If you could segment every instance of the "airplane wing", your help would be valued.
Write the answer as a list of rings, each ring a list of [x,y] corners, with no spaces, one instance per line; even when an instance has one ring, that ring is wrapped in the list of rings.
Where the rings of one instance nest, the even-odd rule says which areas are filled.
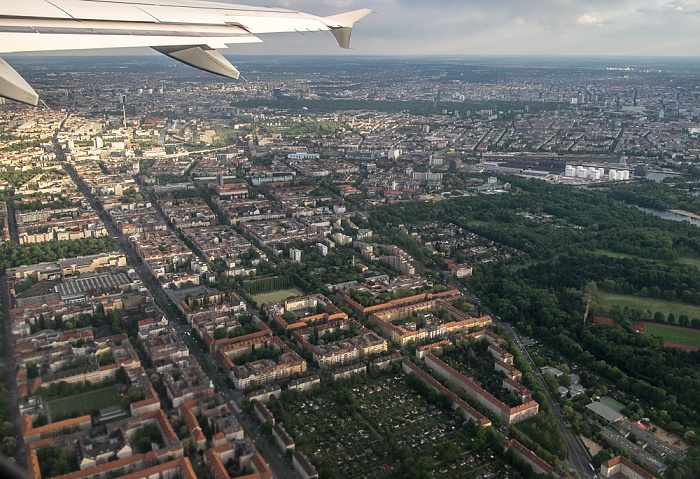
[[[260,42],[259,33],[331,31],[342,48],[348,48],[353,24],[372,11],[365,9],[327,17],[321,17],[301,12],[279,8],[259,7],[189,0],[21,0],[16,2],[4,2],[0,10],[0,53],[39,52],[45,51],[135,47],[151,47],[157,51],[186,64],[212,73],[235,79],[241,74],[215,49],[224,48],[227,44]],[[10,65],[0,59],[0,96],[33,105],[38,105],[38,95]]]

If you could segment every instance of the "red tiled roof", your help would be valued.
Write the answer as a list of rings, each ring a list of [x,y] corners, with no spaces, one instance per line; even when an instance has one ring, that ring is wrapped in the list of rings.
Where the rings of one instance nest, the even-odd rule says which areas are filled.
[[[511,448],[515,449],[518,454],[522,456],[527,460],[538,466],[542,470],[549,475],[553,470],[552,466],[550,465],[533,452],[526,447],[518,441],[514,439],[510,439],[505,444],[507,448]]]
[[[229,475],[226,468],[219,457],[214,451],[213,449],[207,449],[204,453],[207,459],[209,466],[213,473],[215,479],[229,479]]]
[[[602,463],[602,466],[606,468],[611,468],[619,464],[625,466],[631,470],[638,474],[645,479],[657,479],[653,475],[649,473],[623,456],[616,456]]]
[[[41,474],[40,467],[37,455],[35,451],[31,451],[28,456],[27,461],[27,470],[30,476],[34,479],[41,479]]]
[[[254,467],[260,475],[260,479],[272,479],[272,472],[268,464],[264,460],[260,454],[261,453],[256,453],[252,458],[252,463]]]
[[[434,378],[407,359],[404,359],[403,363],[432,387],[438,391],[444,393],[459,407],[464,410],[473,417],[475,422],[481,426],[487,426],[491,424],[491,421],[477,410],[460,398],[454,393],[445,387]]]
[[[61,479],[81,479],[88,478],[96,474],[127,467],[129,465],[146,459],[146,454],[138,454],[122,459],[102,464],[82,471],[78,471],[61,476],[57,476]],[[126,479],[127,476],[122,476]]]
[[[72,418],[35,428],[30,427],[27,431],[24,416],[22,422],[23,435],[40,435],[45,433],[49,433],[58,429],[68,428],[91,422],[91,416],[86,415],[75,418]],[[31,426],[31,418],[29,418],[29,423]]]

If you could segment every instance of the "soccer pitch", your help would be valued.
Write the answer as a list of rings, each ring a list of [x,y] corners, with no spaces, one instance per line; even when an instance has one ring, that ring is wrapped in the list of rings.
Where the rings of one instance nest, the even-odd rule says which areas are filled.
[[[644,334],[651,334],[662,337],[665,343],[700,348],[700,330],[684,329],[660,324],[645,322],[644,325]]]
[[[88,414],[92,411],[120,404],[120,398],[116,386],[109,387],[84,393],[56,399],[49,401],[49,406],[51,413],[51,417],[53,421],[62,418],[66,418],[76,413],[82,415]]]
[[[299,296],[304,294],[302,291],[296,288],[287,289],[256,295],[252,297],[255,302],[259,305],[267,303],[276,302],[280,302],[290,297],[294,297]]]
[[[625,407],[625,405],[608,396],[605,396],[600,398],[600,402],[618,412],[622,412],[622,411]]]

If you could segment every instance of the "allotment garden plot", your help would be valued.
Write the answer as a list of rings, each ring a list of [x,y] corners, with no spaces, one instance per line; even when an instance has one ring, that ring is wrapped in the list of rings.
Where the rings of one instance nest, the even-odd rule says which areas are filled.
[[[476,477],[480,471],[493,467],[492,463],[483,464],[469,452],[473,437],[472,429],[463,427],[463,419],[458,414],[429,403],[406,384],[404,376],[382,376],[363,385],[347,387],[346,392],[351,393],[353,399],[346,401],[338,388],[321,392],[311,399],[300,399],[293,404],[285,401],[284,408],[287,413],[279,420],[295,439],[298,449],[304,452],[318,467],[332,469],[337,477],[349,478],[370,477],[387,477],[388,466],[393,471],[400,467],[400,460],[395,457],[399,449],[408,449],[418,461],[427,458],[433,463],[432,473],[441,477]],[[444,455],[445,445],[449,440],[461,450],[459,456],[446,461]]]
[[[370,472],[384,478],[380,473],[382,462],[381,439],[371,431],[369,425],[360,420],[354,415],[347,415],[344,411],[340,412],[331,392],[300,403],[285,405],[286,410],[298,409],[298,414],[292,414],[284,419],[284,427],[295,439],[298,449],[306,453],[316,465],[336,471],[338,476],[350,478],[367,476]]]

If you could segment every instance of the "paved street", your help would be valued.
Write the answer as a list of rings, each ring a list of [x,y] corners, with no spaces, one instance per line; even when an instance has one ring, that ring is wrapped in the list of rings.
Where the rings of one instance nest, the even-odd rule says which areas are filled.
[[[3,360],[6,373],[6,386],[8,390],[8,404],[18,404],[17,392],[16,377],[14,373],[16,370],[13,354],[13,348],[12,323],[6,319],[4,323],[4,344],[5,348]],[[17,454],[15,458],[20,466],[25,465],[25,450],[21,433],[19,409],[16,407],[10,407],[10,420],[14,425],[15,429],[18,433],[16,437],[17,439]],[[4,273],[0,278],[0,288],[3,308],[2,313],[4,318],[9,318],[10,302],[7,279]]]
[[[88,200],[91,206],[100,216],[108,232],[116,241],[119,248],[127,254],[130,265],[136,269],[143,282],[153,297],[166,304],[170,301],[158,282],[151,274],[137,255],[125,237],[119,233],[110,216],[104,211],[99,203],[71,166],[64,165],[81,192]],[[243,396],[226,387],[221,390],[234,414],[256,445],[259,451],[273,470],[275,477],[286,479],[294,479],[296,475],[288,464],[287,460],[282,458],[274,444],[270,443],[265,435],[264,436],[257,423],[240,414],[240,402]],[[168,309],[163,310],[171,324],[175,326],[181,340],[185,342],[185,334],[190,329],[185,325],[181,324],[179,319],[170,313]],[[191,351],[198,359],[203,356],[200,351]],[[216,363],[212,363],[214,367],[212,373],[217,374]]]

